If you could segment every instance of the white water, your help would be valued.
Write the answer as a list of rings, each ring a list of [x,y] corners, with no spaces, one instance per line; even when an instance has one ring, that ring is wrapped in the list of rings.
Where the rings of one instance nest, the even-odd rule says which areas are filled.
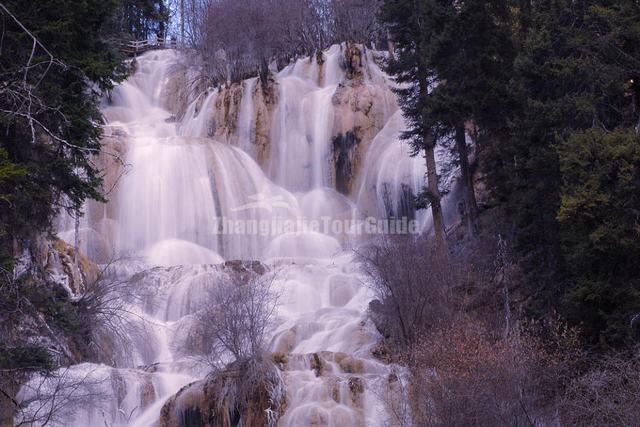
[[[287,389],[287,410],[277,425],[290,426],[394,425],[386,400],[403,398],[391,383],[397,369],[375,359],[370,352],[380,338],[366,313],[371,294],[348,246],[358,244],[360,237],[345,235],[344,230],[314,230],[306,226],[269,235],[220,235],[219,220],[269,221],[275,219],[352,219],[370,215],[381,219],[402,214],[403,191],[417,192],[422,186],[424,171],[421,157],[411,158],[397,138],[405,123],[393,104],[383,105],[381,130],[361,157],[367,160],[357,174],[352,197],[334,191],[331,172],[332,140],[336,113],[333,96],[346,76],[340,65],[342,49],[336,45],[326,52],[324,66],[309,58],[299,60],[278,74],[278,102],[272,118],[270,156],[264,172],[255,160],[256,111],[253,96],[258,79],[244,81],[236,131],[227,142],[209,139],[218,91],[210,90],[191,103],[178,124],[160,102],[172,67],[180,58],[173,50],[150,52],[139,58],[137,73],[113,91],[112,104],[103,109],[111,127],[126,132],[126,161],[131,168],[118,184],[117,197],[110,202],[115,213],[110,239],[116,241],[114,251],[122,259],[109,269],[114,275],[133,284],[139,297],[129,303],[137,333],[117,349],[113,366],[83,364],[71,368],[70,375],[87,375],[98,380],[103,397],[78,406],[65,419],[63,425],[124,425],[149,426],[157,422],[163,403],[183,386],[206,375],[206,367],[194,361],[188,345],[193,331],[193,315],[212,302],[210,289],[227,278],[224,268],[216,265],[230,259],[261,260],[274,272],[274,286],[281,295],[269,350],[287,353],[289,364],[283,375]],[[387,80],[368,54],[364,86],[388,93]],[[314,352],[325,368],[319,377],[311,367]],[[352,393],[352,384],[363,384],[363,393]],[[429,219],[420,213],[419,220],[425,225]],[[29,398],[29,387],[24,387],[23,398]],[[69,229],[59,234],[69,240]],[[154,369],[138,369],[143,364]]]

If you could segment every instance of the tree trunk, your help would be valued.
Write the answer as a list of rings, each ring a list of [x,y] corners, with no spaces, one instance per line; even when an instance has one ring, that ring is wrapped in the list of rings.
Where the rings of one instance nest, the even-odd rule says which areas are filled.
[[[436,142],[431,127],[429,123],[424,123],[424,116],[420,123],[422,136],[422,143],[424,148],[427,171],[427,192],[432,214],[434,232],[437,256],[442,260],[448,259],[448,252],[445,233],[445,228],[441,204],[441,196],[438,186],[438,177],[435,158],[435,148]],[[417,70],[419,97],[419,105],[424,109],[428,105],[429,99],[429,72],[427,64],[424,61],[424,56],[422,50],[423,45],[417,38],[416,45]],[[423,9],[426,5],[418,0],[414,0],[413,4],[415,12],[418,16],[417,30],[421,34],[423,24],[421,20]]]
[[[158,32],[157,37],[160,38],[165,39],[165,8],[164,1],[159,2],[159,9],[160,19]]]
[[[185,41],[185,33],[184,4],[184,0],[180,0],[180,34],[181,42],[184,46],[186,44]]]
[[[436,168],[435,153],[435,142],[432,134],[430,130],[424,131],[425,151],[425,156],[427,171],[427,187],[429,196],[429,200],[432,214],[435,237],[436,249],[439,257],[443,259],[447,257],[447,247],[445,235],[445,229],[441,204],[441,196],[438,187],[438,177]]]
[[[478,211],[472,177],[470,172],[467,149],[465,128],[463,123],[459,123],[456,127],[455,132],[456,148],[459,157],[463,196],[465,221],[468,229],[469,235],[474,238],[477,234],[477,225]]]

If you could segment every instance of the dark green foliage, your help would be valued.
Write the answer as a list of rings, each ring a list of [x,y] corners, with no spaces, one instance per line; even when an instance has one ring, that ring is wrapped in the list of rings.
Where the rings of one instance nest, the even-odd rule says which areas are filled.
[[[17,180],[25,175],[27,171],[26,169],[18,166],[10,161],[7,153],[4,149],[0,148],[0,188],[7,188],[5,184],[13,180]],[[4,193],[0,192],[0,203],[11,204],[12,202],[12,196],[11,192]],[[0,260],[7,258],[8,254],[3,254],[2,248],[0,250]],[[7,231],[0,226],[0,240]]]
[[[23,279],[10,284],[5,287],[5,291],[0,301],[0,310],[3,315],[3,323],[0,329],[0,336],[11,336],[11,328],[23,321],[25,316],[37,317],[41,315],[52,328],[59,331],[64,331],[67,335],[82,339],[86,338],[90,326],[84,315],[85,310],[81,302],[71,300],[66,290],[59,285],[39,283],[31,279]]]
[[[86,198],[102,199],[98,189],[101,182],[101,173],[93,166],[92,157],[100,151],[101,115],[98,109],[98,91],[110,89],[114,82],[125,77],[125,69],[120,66],[120,58],[103,40],[101,35],[105,21],[115,10],[116,2],[98,0],[78,2],[69,0],[21,1],[3,2],[9,12],[3,11],[4,34],[0,62],[3,95],[0,101],[0,132],[2,136],[0,147],[6,154],[5,159],[21,171],[0,179],[0,192],[3,196],[0,212],[0,229],[14,238],[20,239],[36,231],[46,229],[60,205],[71,210],[78,210]],[[13,15],[25,28],[20,26],[9,14]],[[34,45],[34,39],[25,29],[38,40]]]
[[[506,108],[509,106],[510,96],[507,85],[510,75],[511,66],[515,53],[511,32],[511,16],[508,2],[503,0],[482,1],[473,0],[457,3],[441,0],[429,0],[427,18],[423,25],[428,47],[425,53],[425,58],[429,67],[434,71],[438,84],[432,89],[429,105],[429,119],[437,125],[438,136],[445,137],[453,133],[458,124],[471,120],[486,134],[504,126]]]
[[[5,370],[40,371],[49,371],[54,367],[50,356],[44,348],[37,346],[10,347],[0,344],[0,369]]]
[[[120,37],[137,40],[144,40],[155,34],[159,37],[165,37],[165,30],[168,19],[168,11],[163,0],[117,0],[118,6],[116,14],[111,18],[114,28],[110,29]]]
[[[557,148],[561,143],[564,154],[574,149],[566,145],[579,140],[570,137],[576,131],[596,128],[607,133],[634,125],[638,119],[635,85],[630,83],[632,79],[637,82],[639,27],[640,10],[634,2],[627,1],[614,3],[599,1],[584,2],[550,1],[531,3],[523,1],[516,10],[513,37],[519,48],[509,83],[515,103],[507,115],[508,126],[501,130],[482,158],[497,201],[508,218],[503,231],[510,238],[519,256],[519,263],[526,275],[528,288],[536,309],[545,310],[557,305],[566,291],[572,293],[574,284],[583,281],[584,270],[573,268],[576,246],[567,246],[564,239],[566,223],[558,221],[558,213],[561,208],[561,185],[565,183],[567,170],[561,166]],[[572,311],[588,311],[583,299],[569,298],[574,303],[564,307]],[[619,305],[604,309],[621,315],[629,310]],[[591,327],[584,331],[592,342],[600,333]],[[619,283],[626,271],[611,272],[612,281]],[[599,256],[594,251],[590,256]]]
[[[48,319],[50,319],[50,324],[54,325],[61,330],[75,336],[82,337],[88,334],[89,324],[83,321],[82,310],[78,303],[71,300],[66,290],[59,286],[50,287],[44,288],[32,286],[24,289],[24,296],[28,298],[34,309],[41,313]]]
[[[581,324],[585,333],[594,343],[610,346],[620,346],[631,342],[630,318],[640,310],[640,204],[640,139],[634,131],[605,132],[600,129],[592,129],[587,131],[575,133],[558,145],[562,177],[561,204],[558,216],[562,249],[566,261],[570,284],[566,302],[569,315],[574,322]]]
[[[619,347],[630,345],[629,316],[640,311],[638,276],[638,202],[638,140],[636,133],[640,119],[638,102],[640,75],[640,5],[634,1],[508,0],[450,2],[437,0],[385,0],[381,15],[396,46],[396,57],[390,61],[388,70],[403,86],[398,92],[402,108],[410,123],[405,136],[416,153],[425,147],[425,130],[433,130],[440,141],[455,140],[460,160],[465,153],[459,150],[464,125],[477,135],[477,153],[500,216],[496,231],[508,240],[524,279],[519,291],[532,314],[542,315],[559,308],[573,323],[582,325],[585,337],[592,344]],[[418,82],[428,82],[431,86],[426,97]]]
[[[381,8],[380,18],[387,25],[389,32],[396,47],[396,55],[387,62],[387,71],[402,87],[396,90],[401,107],[408,124],[408,128],[401,137],[409,143],[414,155],[418,154],[425,146],[424,134],[431,131],[432,122],[428,121],[426,114],[427,110],[426,95],[420,93],[421,87],[433,82],[435,78],[431,70],[427,68],[426,59],[422,53],[425,42],[421,28],[428,15],[427,2],[416,2],[412,0],[393,0],[385,1]],[[421,89],[427,91],[425,87]]]

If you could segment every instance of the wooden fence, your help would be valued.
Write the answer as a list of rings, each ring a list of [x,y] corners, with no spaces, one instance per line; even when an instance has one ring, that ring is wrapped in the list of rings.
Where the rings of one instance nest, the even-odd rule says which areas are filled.
[[[119,50],[125,53],[130,56],[136,56],[149,50],[160,49],[164,49],[177,48],[179,43],[174,39],[168,40],[161,38],[157,38],[156,40],[152,40],[130,41],[121,43]]]

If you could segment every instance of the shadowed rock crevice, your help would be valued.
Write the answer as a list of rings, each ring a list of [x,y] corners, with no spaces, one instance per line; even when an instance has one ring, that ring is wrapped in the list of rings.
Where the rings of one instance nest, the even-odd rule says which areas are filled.
[[[347,195],[350,191],[353,179],[354,171],[353,162],[354,156],[354,152],[359,143],[359,141],[354,132],[349,131],[345,134],[341,134],[334,138],[333,142],[335,165],[335,185],[337,190],[341,193]]]

